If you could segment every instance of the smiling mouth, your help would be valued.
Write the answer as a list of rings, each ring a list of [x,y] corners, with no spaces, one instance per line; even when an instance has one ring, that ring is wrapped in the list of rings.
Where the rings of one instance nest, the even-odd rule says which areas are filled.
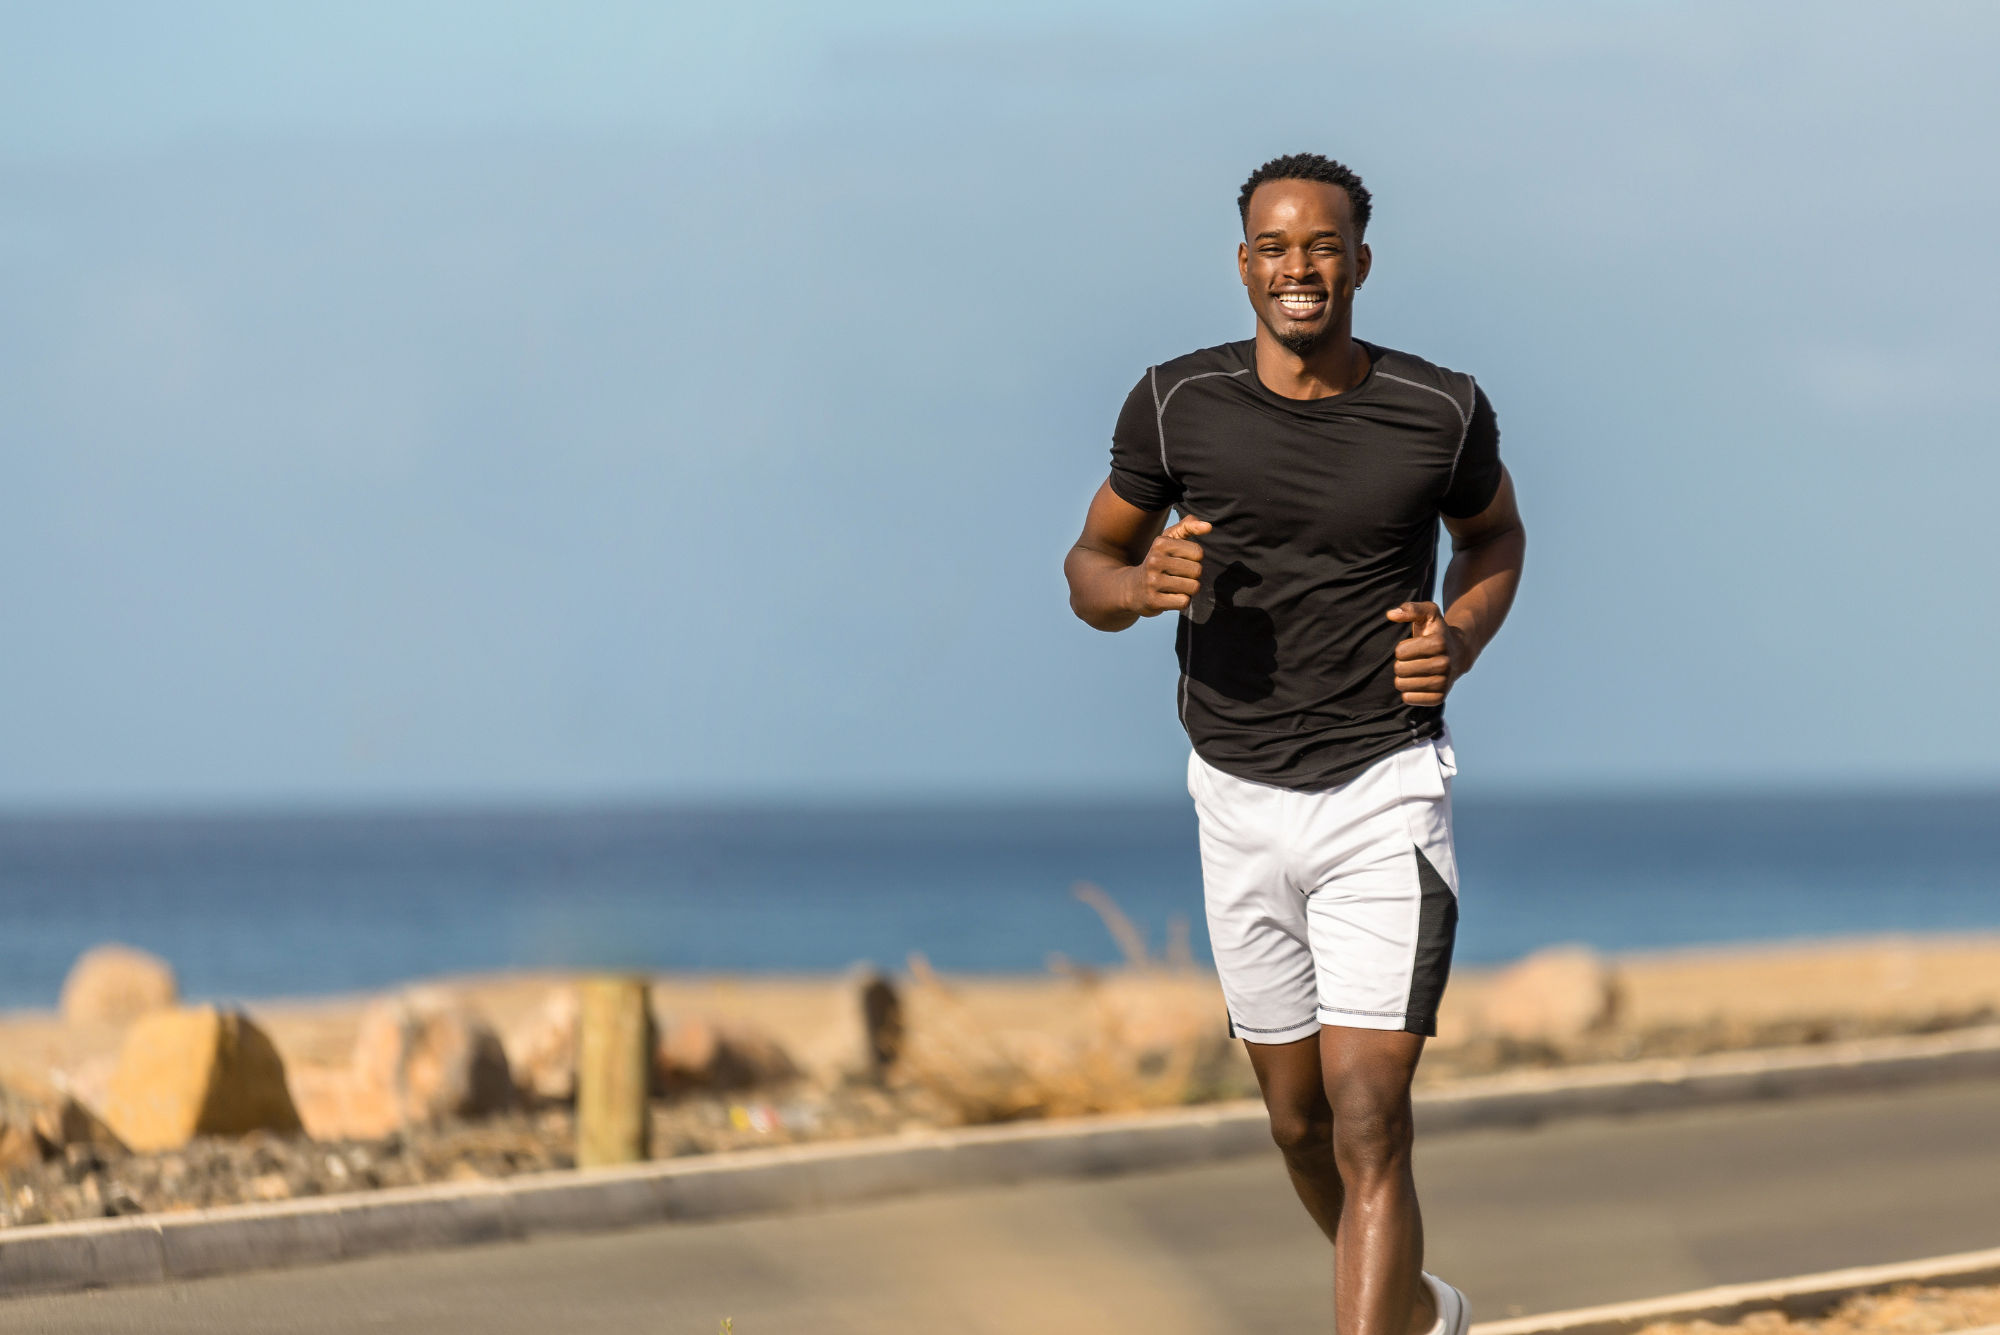
[[[1319,313],[1326,306],[1327,294],[1322,291],[1290,291],[1277,294],[1277,304],[1285,313],[1295,319],[1307,319]]]

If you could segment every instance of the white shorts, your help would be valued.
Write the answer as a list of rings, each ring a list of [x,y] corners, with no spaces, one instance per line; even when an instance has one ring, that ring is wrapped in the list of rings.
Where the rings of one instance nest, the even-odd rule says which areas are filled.
[[[1233,1034],[1253,1043],[1285,1043],[1317,1034],[1322,1024],[1433,1035],[1456,933],[1458,876],[1453,848],[1449,788],[1455,765],[1448,732],[1385,757],[1341,786],[1305,793],[1235,778],[1190,755],[1188,784],[1198,810],[1208,927]]]

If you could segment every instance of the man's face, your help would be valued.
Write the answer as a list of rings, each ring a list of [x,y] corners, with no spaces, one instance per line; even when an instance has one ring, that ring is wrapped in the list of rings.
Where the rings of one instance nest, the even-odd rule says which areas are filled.
[[[1351,306],[1354,289],[1367,274],[1370,257],[1353,224],[1350,199],[1344,189],[1319,182],[1285,180],[1262,183],[1251,196],[1245,225],[1246,239],[1239,249],[1239,272],[1257,316],[1279,342],[1295,355],[1303,357],[1327,332],[1342,325]]]

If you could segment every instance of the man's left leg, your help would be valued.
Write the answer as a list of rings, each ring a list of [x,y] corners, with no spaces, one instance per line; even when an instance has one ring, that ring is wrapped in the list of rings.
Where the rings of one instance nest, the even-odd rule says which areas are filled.
[[[1409,1090],[1424,1040],[1419,1034],[1328,1025],[1320,1031],[1320,1058],[1327,1099],[1333,1114],[1333,1156],[1344,1192],[1335,1241],[1335,1324],[1339,1335],[1423,1335],[1438,1325],[1438,1306],[1430,1287],[1422,1281],[1423,1231],[1411,1163],[1414,1129]]]
[[[1443,740],[1408,746],[1327,795],[1298,827],[1299,845],[1314,873],[1307,901],[1308,929],[1315,963],[1322,1077],[1333,1124],[1333,1156],[1345,1192],[1336,1237],[1336,1326],[1341,1335],[1420,1335],[1442,1324],[1442,1335],[1462,1335],[1469,1315],[1461,1293],[1422,1274],[1424,1241],[1411,1164],[1414,1133],[1410,1088],[1426,1035],[1436,1033],[1436,1013],[1447,980],[1457,922],[1456,863],[1450,840],[1449,776]]]

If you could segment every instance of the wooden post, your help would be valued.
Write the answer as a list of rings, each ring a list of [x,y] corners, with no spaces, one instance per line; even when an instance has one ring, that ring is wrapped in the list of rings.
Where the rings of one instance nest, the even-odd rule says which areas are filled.
[[[577,1166],[585,1168],[642,1161],[648,1156],[649,1120],[648,1098],[652,1063],[653,1032],[645,982],[636,978],[608,977],[588,980],[582,983],[576,1114]]]

